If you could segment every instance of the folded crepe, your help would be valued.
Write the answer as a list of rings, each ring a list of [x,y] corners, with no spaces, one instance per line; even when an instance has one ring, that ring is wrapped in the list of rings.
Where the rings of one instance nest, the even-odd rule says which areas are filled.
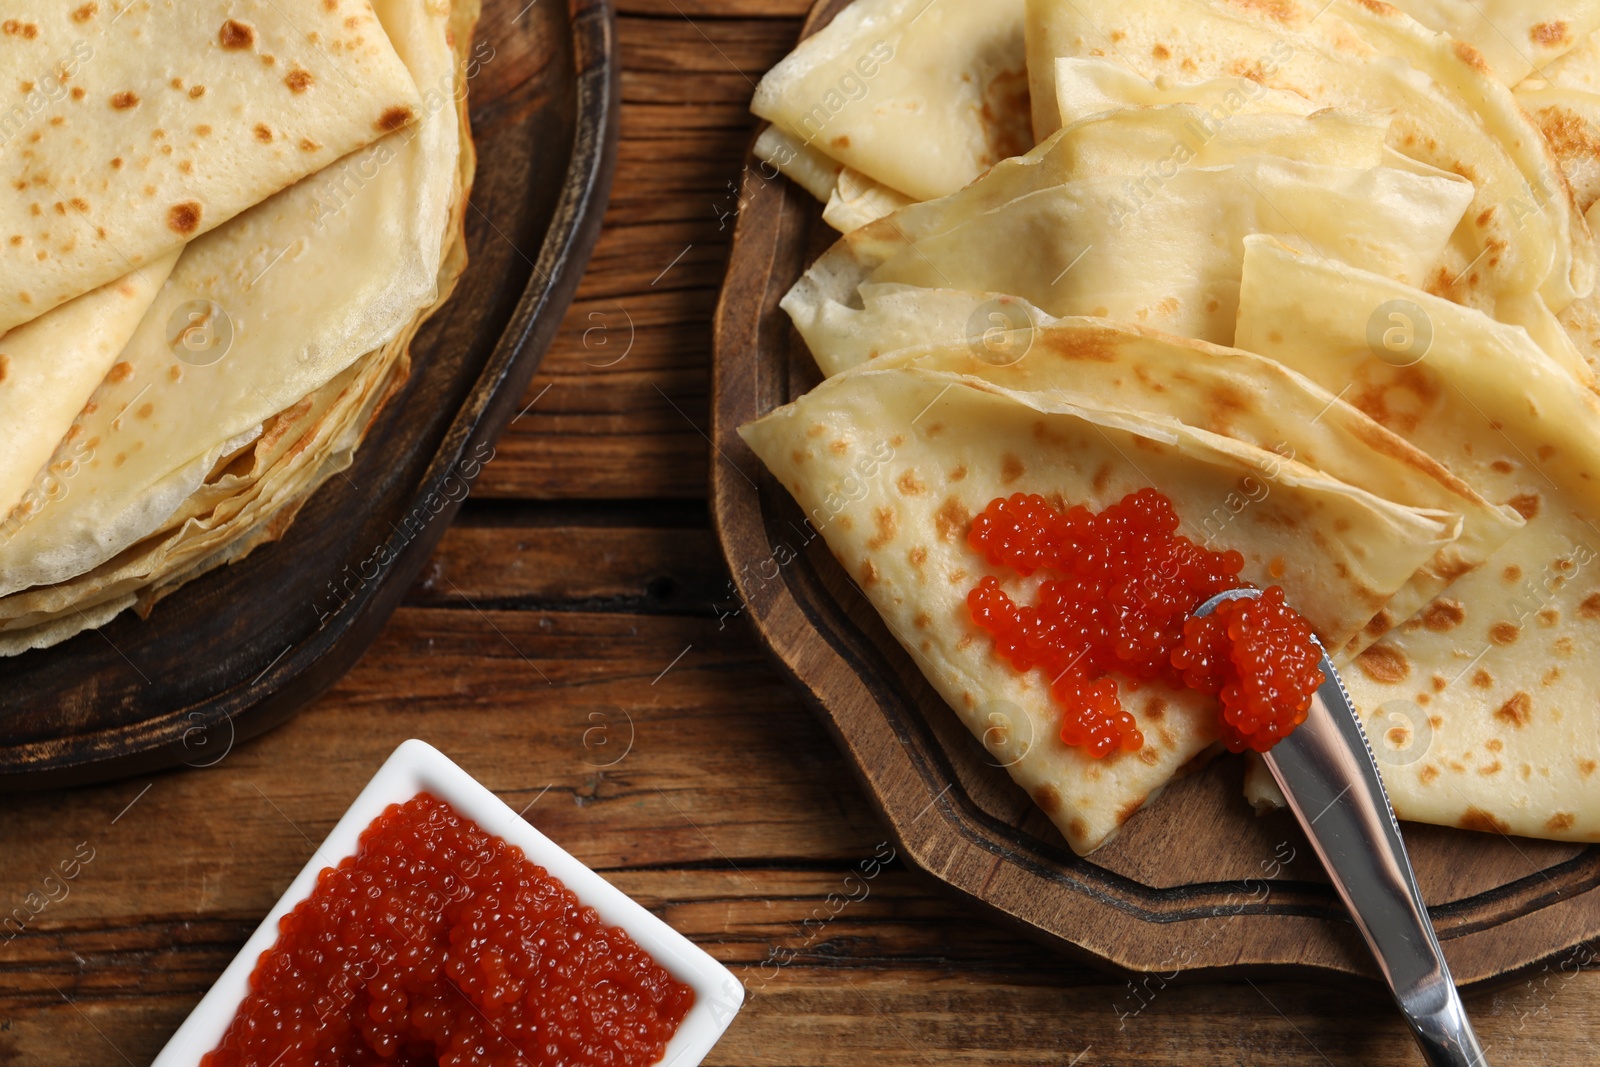
[[[11,187],[0,208],[0,332],[161,257],[312,172],[414,120],[422,108],[417,89],[366,0],[196,0],[182,4],[55,3],[44,0],[14,0],[5,7],[8,30],[0,35],[0,68],[10,72],[23,97],[0,117],[0,166]]]
[[[1244,112],[1221,124],[1201,106],[1171,105],[1117,110],[1064,128],[1024,157],[1004,161],[958,194],[911,206],[846,235],[812,266],[782,301],[825,373],[834,373],[882,351],[894,326],[875,317],[869,294],[884,286],[1002,292],[1019,298],[1048,314],[1110,317],[1222,344],[1231,343],[1244,236],[1259,232],[1413,282],[1422,282],[1442,256],[1474,191],[1469,183],[1454,176],[1388,165],[1385,119],[1326,110],[1310,115]]]
[[[1264,239],[1253,239],[1246,255],[1238,341],[1345,395],[1353,405],[1443,463],[1487,499],[1514,507],[1528,521],[1496,553],[1359,657],[1344,677],[1361,713],[1406,736],[1387,738],[1405,756],[1386,763],[1383,773],[1396,811],[1403,819],[1566,840],[1600,840],[1600,738],[1593,726],[1600,671],[1589,652],[1600,629],[1600,534],[1590,518],[1600,512],[1600,401],[1547,362],[1525,334],[1475,311],[1340,264],[1303,256]],[[1370,324],[1378,309],[1397,310],[1411,320],[1419,340],[1404,360],[1371,343]]]
[[[23,515],[13,516],[24,497],[144,316],[178,258],[175,250],[96,290],[86,293],[23,325],[0,334],[0,536]],[[62,478],[68,468],[47,473],[41,488],[50,495],[64,491]],[[76,448],[69,462],[73,471],[89,450]],[[28,514],[42,504],[43,500],[29,500],[21,510]]]
[[[1097,760],[1059,741],[1060,713],[1037,676],[1019,674],[992,653],[989,639],[970,621],[965,596],[982,577],[992,574],[1027,599],[1041,577],[1024,580],[993,570],[966,542],[971,518],[996,497],[1021,492],[1100,509],[1139,488],[1154,486],[1172,498],[1187,535],[1196,539],[1202,517],[1254,484],[1264,489],[1212,542],[1244,553],[1246,580],[1281,584],[1321,636],[1338,646],[1347,641],[1461,530],[1459,516],[1396,504],[1312,470],[1297,461],[1166,418],[1006,389],[978,378],[906,365],[881,370],[871,365],[834,377],[800,399],[741,429],[743,438],[795,498],[816,530],[940,694],[1054,821],[1074,850],[1084,854],[1101,845],[1185,764],[1215,742],[1215,712],[1206,697],[1153,684],[1120,693],[1147,738],[1142,749]],[[1305,531],[1314,525],[1323,538],[1319,553],[1304,553]]]
[[[1594,241],[1572,198],[1563,170],[1538,130],[1474,48],[1424,27],[1394,7],[1351,0],[1276,0],[1270,6],[1243,0],[1028,0],[1028,66],[1036,130],[1042,137],[1057,127],[1055,60],[1081,55],[1117,62],[1149,79],[1163,74],[1190,80],[1241,76],[1322,104],[1393,115],[1388,144],[1421,163],[1462,174],[1474,182],[1476,193],[1446,256],[1423,288],[1527,329],[1551,356],[1584,381],[1592,376],[1555,316],[1595,286]]]
[[[188,247],[117,363],[74,425],[69,441],[93,442],[94,456],[76,472],[64,497],[50,501],[0,543],[0,654],[52,644],[164,590],[278,533],[314,487],[345,465],[376,410],[404,376],[407,344],[419,323],[447,295],[462,267],[461,220],[472,167],[460,66],[478,10],[474,2],[443,9],[420,0],[380,0],[376,15],[416,83],[427,88],[420,120],[253,208]],[[168,322],[199,300],[219,308],[232,332],[231,344],[218,361],[204,365],[177,360]]]
[[[820,31],[807,38],[760,81],[751,110],[774,125],[756,151],[826,201],[843,167],[853,174],[841,197],[846,201],[874,183],[914,201],[953,193],[994,163],[1032,147],[1024,62],[1022,0],[856,0]]]
[[[1332,393],[1281,364],[1249,352],[1181,339],[1129,324],[1093,319],[1065,319],[960,344],[929,337],[927,344],[876,358],[874,368],[913,367],[964,375],[1008,389],[1087,407],[1104,406],[1163,417],[1281,456],[1393,502],[1421,510],[1461,515],[1461,535],[1441,548],[1335,655],[1346,661],[1432,601],[1437,594],[1482,564],[1525,524],[1512,507],[1492,505],[1447,468]],[[1240,502],[1221,502],[1208,513],[1194,518],[1204,544],[1222,540]]]

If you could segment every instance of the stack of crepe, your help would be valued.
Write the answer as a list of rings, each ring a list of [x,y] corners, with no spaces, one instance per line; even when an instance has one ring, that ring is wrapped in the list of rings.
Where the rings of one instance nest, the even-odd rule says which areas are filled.
[[[7,7],[0,59],[22,101],[0,115],[0,166],[11,188],[0,202],[0,655],[49,646],[133,608],[143,612],[174,588],[279,536],[316,488],[345,468],[380,409],[408,376],[408,344],[423,320],[446,299],[464,266],[463,215],[474,166],[466,109],[466,57],[477,16],[476,0],[203,0],[174,7],[109,0],[70,6],[23,0]]]
[[[1600,180],[1600,2],[1407,0],[1017,0],[857,0],[763,80],[753,108],[768,121],[756,151],[827,204],[823,217],[843,234],[781,302],[827,378],[817,389],[741,430],[943,697],[1082,854],[1097,849],[1179,772],[1216,752],[1215,709],[1192,692],[1120,685],[1145,747],[1098,760],[1059,741],[1061,714],[1041,679],[1012,671],[968,617],[966,591],[991,573],[1024,602],[1039,582],[994,570],[966,542],[971,517],[995,498],[1021,492],[1097,509],[1147,485],[1172,497],[1190,539],[1245,555],[1247,582],[1281,585],[1336,657],[1375,744],[1400,817],[1490,832],[1600,841],[1600,667],[1588,644],[1600,635],[1600,312],[1592,222]],[[1257,766],[1246,790],[1259,808],[1282,802]]]

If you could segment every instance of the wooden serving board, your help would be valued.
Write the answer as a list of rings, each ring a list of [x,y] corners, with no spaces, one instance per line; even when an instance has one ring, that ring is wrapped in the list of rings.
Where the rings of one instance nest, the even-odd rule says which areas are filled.
[[[479,165],[466,218],[469,264],[450,301],[424,325],[413,344],[411,377],[380,417],[344,477],[331,479],[309,501],[282,539],[198,580],[157,604],[147,621],[126,612],[100,631],[86,632],[56,647],[0,661],[0,790],[79,784],[174,765],[209,766],[236,744],[285,720],[344,673],[375,638],[449,524],[473,475],[492,461],[493,441],[517,415],[523,393],[559,324],[593,248],[611,182],[620,109],[614,19],[609,0],[530,3],[526,0],[487,0],[476,33],[468,96]],[[342,607],[329,597],[329,584],[349,567],[366,577]],[[392,562],[372,575],[365,563],[382,545],[401,546]]]
[[[1226,757],[1173,784],[1107,846],[1086,859],[1075,856],[1056,830],[934,692],[818,538],[811,539],[799,508],[738,437],[736,428],[811,389],[821,375],[778,302],[807,265],[836,238],[810,195],[781,177],[772,180],[752,155],[745,170],[740,215],[716,326],[714,358],[712,512],[738,595],[740,608],[833,735],[894,834],[901,856],[986,913],[1090,961],[1144,975],[1123,1006],[1131,1015],[1166,980],[1298,972],[1377,979],[1372,959],[1290,813],[1256,817],[1242,798],[1243,763]],[[1502,978],[1600,934],[1600,849],[1408,824],[1405,835],[1422,890],[1457,981],[1467,985]],[[812,12],[804,32],[813,32],[846,4],[824,0]]]

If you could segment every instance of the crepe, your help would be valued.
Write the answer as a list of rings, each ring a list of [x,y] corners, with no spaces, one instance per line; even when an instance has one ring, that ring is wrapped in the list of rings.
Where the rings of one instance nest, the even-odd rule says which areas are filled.
[[[23,95],[0,119],[0,167],[11,186],[0,207],[0,332],[163,256],[306,175],[414,120],[423,106],[416,87],[365,0],[199,0],[178,5],[17,1],[6,6],[8,31],[0,34],[0,68],[15,74]]]
[[[1388,144],[1415,160],[1471,177],[1477,191],[1447,255],[1424,288],[1526,328],[1552,357],[1584,381],[1592,376],[1555,316],[1595,286],[1594,242],[1571,197],[1564,174],[1543,138],[1475,49],[1429,30],[1390,6],[1347,0],[1311,3],[1291,0],[1260,4],[1244,0],[1030,0],[1028,10],[1029,70],[1037,134],[1055,129],[1055,59],[1079,55],[1110,59],[1150,79],[1164,73],[1188,80],[1244,76],[1277,90],[1296,92],[1313,102],[1393,115]]]
[[[17,515],[12,515],[36,477],[47,496],[67,491],[66,479],[87,456],[88,449],[75,448],[68,467],[37,477],[141,320],[177,260],[177,252],[171,252],[117,280],[74,299],[40,317],[0,335],[0,539],[43,501],[30,499]]]
[[[80,612],[82,605],[131,604],[140,585],[168,580],[201,549],[227,551],[229,538],[248,535],[338,468],[328,460],[354,448],[349,427],[362,426],[390,387],[416,324],[446,293],[460,271],[459,234],[472,161],[457,51],[469,46],[476,4],[441,10],[417,0],[382,0],[376,13],[417,82],[427,88],[423,120],[278,195],[189,246],[126,350],[75,426],[75,437],[96,442],[97,458],[83,466],[65,497],[50,503],[0,546],[0,590],[30,599],[0,601],[7,628],[29,630],[54,619],[51,630],[8,640],[7,651],[63,639],[104,613]],[[232,346],[220,360],[203,366],[176,360],[166,323],[198,299],[221,306],[233,331]],[[134,396],[140,400],[123,419],[114,416]]]
[[[1483,56],[1497,78],[1507,85],[1514,85],[1567,53],[1600,27],[1600,4],[1592,0],[1391,0],[1392,4],[1426,26],[1473,45]]]
[[[1364,272],[1301,256],[1263,239],[1253,239],[1247,252],[1240,313],[1239,344],[1284,362],[1329,388],[1345,389],[1351,403],[1441,461],[1490,500],[1511,505],[1528,523],[1488,560],[1361,657],[1345,675],[1351,696],[1366,717],[1382,716],[1391,749],[1407,753],[1382,768],[1394,809],[1402,818],[1474,829],[1579,841],[1600,839],[1599,736],[1593,726],[1600,671],[1589,654],[1600,621],[1600,533],[1590,520],[1600,506],[1600,405],[1594,394],[1547,364],[1525,334],[1473,311]],[[1399,307],[1431,338],[1416,362],[1379,359],[1368,339],[1372,310]]]
[[[1276,362],[1251,353],[1173,337],[1128,324],[1092,319],[1064,319],[975,343],[930,343],[877,358],[874,368],[911,367],[965,375],[1011,390],[1039,395],[1085,408],[1101,406],[1167,418],[1275,454],[1401,505],[1462,516],[1461,535],[1443,547],[1335,654],[1348,659],[1421,609],[1448,586],[1481,565],[1525,524],[1514,508],[1492,505],[1444,466],[1319,385]],[[1189,517],[1205,545],[1224,539],[1236,511],[1222,502],[1203,515]]]
[[[886,285],[1007,293],[1053,316],[1093,315],[1149,325],[1173,334],[1230,344],[1245,235],[1259,232],[1411,281],[1422,281],[1443,253],[1474,190],[1460,178],[1386,166],[1386,120],[1329,110],[1310,115],[1243,113],[1220,125],[1201,107],[1174,105],[1124,109],[1065,128],[1026,156],[1003,162],[958,194],[909,207],[847,235],[811,267],[782,302],[825,373],[835,373],[887,348],[882,338],[895,329],[875,317],[870,295]]]
[[[1158,486],[1193,523],[1255,478],[1267,489],[1257,504],[1241,509],[1216,542],[1244,552],[1246,579],[1269,583],[1277,570],[1293,601],[1323,636],[1339,645],[1351,638],[1461,527],[1456,516],[1403,507],[1336,481],[1289,459],[1167,419],[1105,407],[1085,408],[1043,395],[1010,391],[977,378],[905,366],[882,370],[869,366],[835,377],[793,403],[740,430],[744,439],[800,504],[805,516],[942,696],[1051,818],[1079,854],[1100,846],[1160,787],[1215,740],[1215,709],[1199,694],[1151,685],[1121,694],[1146,737],[1143,749],[1098,760],[1059,741],[1059,714],[1038,677],[1019,674],[993,654],[989,640],[970,620],[965,595],[982,576],[993,574],[1027,598],[1039,577],[1022,582],[992,569],[965,541],[971,517],[998,495],[1024,492],[1101,509],[1140,487]],[[1308,520],[1326,533],[1325,551],[1308,558],[1301,548]]]
[[[942,196],[961,188],[993,163],[1031,148],[1023,40],[1022,0],[856,0],[821,30],[805,40],[760,81],[751,108],[789,139],[789,144],[811,150],[917,201]],[[785,170],[790,168],[779,156],[768,155]],[[802,183],[825,199],[810,180]]]

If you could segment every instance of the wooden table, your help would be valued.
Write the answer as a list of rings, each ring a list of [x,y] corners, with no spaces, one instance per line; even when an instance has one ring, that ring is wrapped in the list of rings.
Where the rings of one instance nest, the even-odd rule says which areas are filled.
[[[381,640],[340,684],[284,728],[232,751],[217,765],[63,793],[0,798],[0,913],[20,903],[61,862],[93,856],[20,937],[0,939],[0,1067],[148,1063],[388,753],[408,736],[432,741],[548,834],[733,968],[749,987],[749,1001],[707,1063],[734,1065],[1208,1065],[1419,1064],[1404,1027],[1381,993],[1278,981],[1161,988],[1137,998],[1125,982],[1063,959],[968,914],[896,862],[870,882],[870,895],[831,916],[824,899],[879,848],[882,832],[828,738],[777,677],[732,603],[704,504],[709,327],[737,204],[732,188],[755,124],[745,109],[756,79],[792,45],[806,0],[625,0],[619,27],[624,56],[622,141],[616,190],[592,266],[555,346],[459,519]],[[1579,973],[1580,953],[1469,1002],[1494,1064],[1592,1063],[1600,977]],[[474,244],[496,239],[484,219],[471,217]]]

